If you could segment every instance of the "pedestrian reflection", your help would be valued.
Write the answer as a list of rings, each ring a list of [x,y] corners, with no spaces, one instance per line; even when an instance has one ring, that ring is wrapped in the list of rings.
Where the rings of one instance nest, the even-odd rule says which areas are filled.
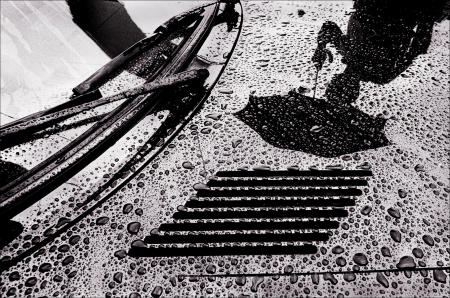
[[[73,17],[73,21],[111,58],[116,56],[140,40],[146,36],[130,17],[123,4],[116,0],[66,0],[70,8],[70,11]]]
[[[344,72],[335,75],[327,87],[324,99],[311,98],[293,90],[287,95],[279,95],[264,97],[250,96],[248,105],[235,115],[253,129],[267,142],[276,147],[304,152],[324,157],[334,157],[349,153],[381,147],[390,144],[383,131],[386,123],[386,119],[369,115],[350,105],[359,97],[360,81],[387,84],[408,68],[418,55],[426,53],[431,40],[433,24],[445,18],[444,5],[446,1],[440,0],[424,1],[355,0],[354,11],[351,15],[348,24],[347,35],[343,34],[339,27],[334,22],[324,22],[318,36],[318,45],[311,60],[319,71],[328,58],[332,62],[333,58],[330,51],[326,48],[328,44],[334,45],[346,65]]]
[[[333,22],[325,22],[318,34],[318,44],[312,59],[316,66],[320,68],[331,53],[325,48],[329,44],[333,45],[342,56],[342,60],[346,67],[343,73],[335,75],[327,87],[325,97],[331,102],[335,102],[341,105],[350,103],[356,100],[359,94],[360,82],[372,82],[378,84],[385,84],[390,82],[407,69],[418,55],[426,53],[431,40],[433,24],[438,21],[442,20],[445,16],[444,8],[445,0],[419,1],[415,0],[411,1],[401,0],[396,1],[382,0],[354,0],[354,10],[349,19],[347,29],[347,35],[343,34],[340,28]]]
[[[236,4],[239,3],[239,0],[224,0],[225,4],[226,3],[225,7],[223,11],[217,18],[216,24],[221,24],[219,23],[225,22],[227,25],[227,31],[229,32],[234,28],[235,28],[238,22],[239,18],[239,14],[235,9]]]

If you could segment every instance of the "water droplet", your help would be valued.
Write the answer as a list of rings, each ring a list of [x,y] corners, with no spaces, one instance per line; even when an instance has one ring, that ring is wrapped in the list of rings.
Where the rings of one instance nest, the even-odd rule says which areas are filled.
[[[443,270],[437,269],[435,270],[433,270],[433,279],[438,282],[443,283],[445,284],[446,282],[447,277]]]
[[[389,287],[389,283],[385,276],[382,272],[378,272],[376,276],[376,280],[382,285],[383,285],[383,287],[387,288]]]
[[[122,272],[116,272],[113,276],[113,280],[118,283],[120,284],[121,282],[122,284],[123,274]]]
[[[332,253],[335,254],[340,254],[344,252],[344,248],[338,245],[332,248]]]
[[[133,222],[128,224],[127,229],[130,234],[137,234],[139,231],[141,224],[138,222]]]
[[[37,282],[37,278],[35,277],[32,277],[28,278],[25,282],[25,286],[27,287],[31,287],[35,286]]]
[[[212,264],[208,265],[206,268],[206,272],[210,274],[214,274],[216,271],[216,266]]]
[[[237,277],[236,276],[235,283],[239,286],[244,286],[246,282],[246,276],[242,275]]]
[[[260,276],[254,276],[252,280],[251,291],[255,293],[257,292],[260,284],[264,281],[264,277]]]
[[[160,286],[156,286],[153,290],[151,294],[153,298],[154,297],[156,298],[161,296],[163,292],[163,288]]]
[[[414,248],[412,252],[413,252],[413,255],[417,258],[422,258],[424,256],[423,251],[419,248]]]
[[[186,169],[194,169],[194,166],[191,162],[187,161],[182,163],[182,167]]]
[[[109,218],[107,217],[99,217],[101,218],[97,218],[96,223],[98,225],[105,225],[109,220]]]
[[[372,210],[372,207],[367,205],[363,207],[361,211],[361,214],[365,215],[369,215]]]
[[[403,256],[397,264],[396,263],[397,268],[402,269],[407,269],[411,268],[411,269],[416,267],[416,264],[414,260],[411,256]]]
[[[392,239],[396,242],[400,243],[401,241],[401,233],[397,230],[394,229],[390,231],[390,235]]]
[[[425,243],[430,246],[434,246],[434,239],[429,235],[424,235],[422,238]]]
[[[353,258],[353,261],[357,264],[363,266],[367,265],[368,263],[367,257],[362,253],[356,253]]]
[[[399,217],[400,219],[400,211],[397,209],[393,208],[389,208],[387,211],[391,216],[398,219]]]

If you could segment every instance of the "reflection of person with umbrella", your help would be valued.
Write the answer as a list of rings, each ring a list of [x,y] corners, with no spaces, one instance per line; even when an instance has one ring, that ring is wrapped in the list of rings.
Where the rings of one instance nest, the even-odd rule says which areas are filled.
[[[326,48],[327,44],[331,43],[343,57],[343,61],[347,66],[343,73],[335,75],[328,87],[325,95],[330,103],[349,104],[357,99],[361,81],[383,84],[390,82],[410,66],[416,56],[426,53],[431,40],[433,23],[442,19],[445,0],[432,0],[427,2],[416,0],[398,0],[394,1],[386,0],[355,0],[354,6],[355,10],[350,17],[346,36],[334,22],[325,22],[318,35],[318,45],[312,59],[319,71],[328,55],[331,59],[331,54]]]
[[[383,84],[390,82],[407,68],[417,56],[426,52],[430,43],[433,24],[442,17],[444,0],[433,0],[425,5],[420,1],[356,0],[354,5],[355,11],[350,18],[346,36],[335,23],[329,22],[324,23],[318,37],[318,45],[312,59],[319,72],[327,57],[332,60],[331,52],[325,48],[331,42],[343,57],[343,61],[347,66],[343,73],[334,76],[325,93],[326,100],[312,98],[292,91],[288,96],[250,97],[249,104],[235,115],[252,128],[267,142],[277,147],[305,152],[324,157],[333,157],[358,151],[372,149],[390,144],[383,132],[386,120],[380,117],[374,117],[363,112],[351,105],[358,97],[361,81]]]
[[[268,143],[279,148],[300,151],[323,157],[334,157],[354,152],[386,146],[390,143],[385,136],[383,130],[386,120],[382,118],[371,116],[350,105],[343,109],[339,109],[322,99],[315,99],[291,90],[288,95],[279,95],[259,97],[251,96],[246,107],[235,115],[260,135]]]

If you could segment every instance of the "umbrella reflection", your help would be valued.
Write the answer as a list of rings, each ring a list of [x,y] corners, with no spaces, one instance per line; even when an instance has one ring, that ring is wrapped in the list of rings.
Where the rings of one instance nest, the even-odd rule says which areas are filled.
[[[324,157],[334,157],[354,152],[386,146],[390,144],[383,131],[387,119],[368,115],[352,106],[337,106],[320,99],[315,100],[292,90],[287,96],[279,95],[263,97],[250,96],[247,106],[235,115],[254,130],[267,142],[276,147],[304,152]]]

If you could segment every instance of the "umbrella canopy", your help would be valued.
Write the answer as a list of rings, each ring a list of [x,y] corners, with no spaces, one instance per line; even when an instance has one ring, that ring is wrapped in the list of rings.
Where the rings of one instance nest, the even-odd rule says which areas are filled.
[[[276,147],[304,152],[324,157],[334,157],[355,152],[382,147],[390,144],[383,131],[386,122],[384,118],[371,116],[350,105],[338,105],[329,103],[322,99],[314,99],[291,90],[288,95],[278,95],[262,97],[250,96],[247,106],[234,115],[254,130],[267,142]]]

